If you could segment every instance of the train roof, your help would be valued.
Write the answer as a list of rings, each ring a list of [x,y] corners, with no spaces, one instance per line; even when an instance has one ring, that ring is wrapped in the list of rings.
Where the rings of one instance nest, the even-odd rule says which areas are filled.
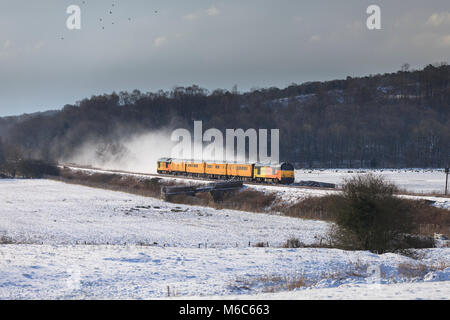
[[[255,166],[258,167],[268,167],[279,168],[286,165],[291,166],[293,166],[290,163],[286,162],[273,163],[269,162],[264,162],[262,163],[256,163]]]
[[[206,163],[227,164],[237,164],[254,165],[258,167],[264,167],[262,166],[273,167],[278,168],[285,165],[289,165],[292,166],[290,163],[286,162],[280,162],[276,163],[268,162],[248,162],[248,163],[237,161],[209,160],[203,160],[187,159],[171,158],[166,157],[158,159],[158,161],[171,162],[202,162]]]

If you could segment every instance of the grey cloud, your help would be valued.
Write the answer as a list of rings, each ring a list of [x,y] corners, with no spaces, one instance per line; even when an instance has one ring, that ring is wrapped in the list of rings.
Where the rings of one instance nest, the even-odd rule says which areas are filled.
[[[256,86],[285,86],[293,82],[333,79],[395,71],[405,62],[418,69],[429,63],[447,60],[450,55],[449,0],[421,1],[377,1],[382,10],[382,31],[369,31],[365,26],[367,6],[373,2],[364,0],[339,1],[258,0],[200,1],[179,1],[115,0],[116,6],[111,10],[111,0],[86,0],[86,4],[75,0],[49,0],[43,1],[3,0],[0,9],[0,116],[56,108],[94,94],[124,90],[154,91],[180,85],[198,84],[208,88],[230,88],[236,83],[241,91]],[[66,8],[72,4],[80,5],[82,12],[82,30],[70,31],[65,28]]]

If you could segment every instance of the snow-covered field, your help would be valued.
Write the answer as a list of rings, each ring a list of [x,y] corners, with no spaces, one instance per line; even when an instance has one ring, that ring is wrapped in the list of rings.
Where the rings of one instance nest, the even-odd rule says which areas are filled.
[[[46,180],[0,180],[0,193],[3,204],[0,210],[0,234],[22,242],[44,244],[132,244],[140,243],[153,244],[160,246],[196,247],[200,246],[215,247],[247,247],[258,242],[269,242],[269,246],[279,246],[291,237],[295,237],[306,243],[315,242],[315,238],[324,235],[328,224],[321,221],[302,220],[274,215],[260,214],[173,204],[150,198]]]
[[[164,298],[169,295],[179,297],[218,296],[235,298],[252,293],[251,298],[264,297],[269,299],[326,298],[359,298],[364,297],[389,298],[399,289],[405,298],[448,298],[450,271],[450,248],[439,248],[420,251],[423,257],[420,261],[394,254],[377,255],[367,252],[350,252],[332,249],[286,249],[281,246],[288,238],[295,237],[307,244],[317,242],[320,237],[324,236],[329,225],[324,222],[269,215],[172,204],[155,199],[45,180],[0,180],[0,241],[8,244],[0,244],[0,299],[139,299]],[[260,295],[269,290],[286,290],[285,285],[302,278],[304,285],[291,292],[273,296]],[[392,290],[385,296],[373,293],[373,285]],[[270,248],[252,247],[258,242],[269,242]]]
[[[295,177],[296,181],[302,180],[306,181],[310,180],[315,181],[333,183],[338,185],[343,183],[345,179],[349,178],[359,173],[369,173],[369,172],[383,176],[388,180],[395,183],[401,190],[417,193],[436,193],[443,194],[445,189],[445,175],[444,170],[440,169],[385,169],[369,170],[347,169],[317,169],[313,170],[295,170]]]
[[[289,277],[301,276],[319,282],[310,289],[299,288],[293,295],[317,297],[323,288],[334,288],[336,296],[344,287],[356,287],[360,289],[366,284],[407,283],[406,288],[419,279],[402,278],[397,271],[398,265],[403,262],[411,262],[409,258],[390,254],[376,255],[365,252],[345,252],[340,250],[310,249],[250,248],[207,249],[146,247],[134,246],[88,246],[6,245],[0,247],[0,299],[33,299],[37,298],[56,299],[144,299],[168,297],[168,292],[176,297],[221,295],[257,293],[263,293],[267,285],[259,280],[279,275]],[[449,283],[440,280],[450,280],[450,267],[446,272],[436,273],[440,277],[434,280],[442,284],[438,287],[441,297],[449,287]],[[436,292],[416,292],[408,297],[434,298]],[[437,249],[440,256],[437,261],[445,259],[449,262],[448,250]],[[367,275],[367,270],[380,270],[381,278]],[[348,295],[340,298],[360,298]],[[373,289],[368,288],[367,295]]]
[[[249,300],[253,299],[270,300],[352,300],[356,299],[361,300],[409,300],[414,299],[419,300],[423,299],[436,300],[448,300],[450,295],[450,280],[443,282],[427,282],[405,283],[383,284],[363,283],[342,285],[338,287],[324,288],[310,288],[302,290],[274,293],[265,293],[257,295],[212,296],[207,298],[217,300],[223,299],[236,300]],[[189,297],[186,299],[198,299],[201,297]]]

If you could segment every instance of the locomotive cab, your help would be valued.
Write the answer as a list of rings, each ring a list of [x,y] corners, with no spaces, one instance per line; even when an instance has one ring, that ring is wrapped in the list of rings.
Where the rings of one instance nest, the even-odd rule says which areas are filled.
[[[157,172],[158,174],[165,173],[169,172],[170,170],[171,159],[169,158],[159,158],[157,162]]]
[[[290,184],[294,183],[295,177],[294,172],[294,168],[292,164],[285,162],[283,163],[281,163],[281,183],[284,184]]]
[[[254,179],[259,182],[278,183],[286,184],[290,184],[294,182],[294,168],[291,164],[284,162],[285,163],[273,164],[256,164],[254,168]]]

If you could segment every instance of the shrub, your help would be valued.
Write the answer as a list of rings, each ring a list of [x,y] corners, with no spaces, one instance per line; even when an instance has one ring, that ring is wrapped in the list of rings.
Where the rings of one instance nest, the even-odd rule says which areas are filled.
[[[301,248],[306,246],[298,239],[296,238],[291,238],[286,241],[286,242],[283,246],[283,248]]]
[[[160,196],[160,191],[162,186],[174,184],[170,182],[164,182],[163,184],[159,178],[145,178],[121,175],[120,174],[96,173],[91,174],[83,171],[75,171],[68,169],[61,170],[59,180],[71,183],[79,184],[87,186],[106,189],[110,190],[126,192],[143,196],[158,197]]]
[[[266,242],[257,242],[254,246],[254,247],[263,248],[268,247],[268,243]]]
[[[0,172],[6,176],[12,178],[18,177],[25,178],[41,178],[45,176],[59,176],[59,171],[58,166],[52,163],[40,160],[26,159],[21,159],[14,161],[6,161],[0,165]]]
[[[214,207],[218,209],[229,209],[246,211],[253,212],[264,212],[275,200],[276,196],[272,193],[265,193],[260,191],[245,189],[243,190],[229,192],[225,193],[222,201],[214,204]]]
[[[12,238],[8,237],[3,235],[4,236],[0,236],[0,244],[14,244],[15,242]]]
[[[336,246],[346,249],[367,250],[382,253],[408,247],[408,241],[404,241],[405,235],[411,233],[414,229],[412,207],[405,201],[393,195],[397,190],[394,184],[385,181],[383,177],[371,174],[355,176],[346,181],[343,186],[342,194],[335,197],[334,208],[336,216],[336,225],[331,230],[331,236]]]

